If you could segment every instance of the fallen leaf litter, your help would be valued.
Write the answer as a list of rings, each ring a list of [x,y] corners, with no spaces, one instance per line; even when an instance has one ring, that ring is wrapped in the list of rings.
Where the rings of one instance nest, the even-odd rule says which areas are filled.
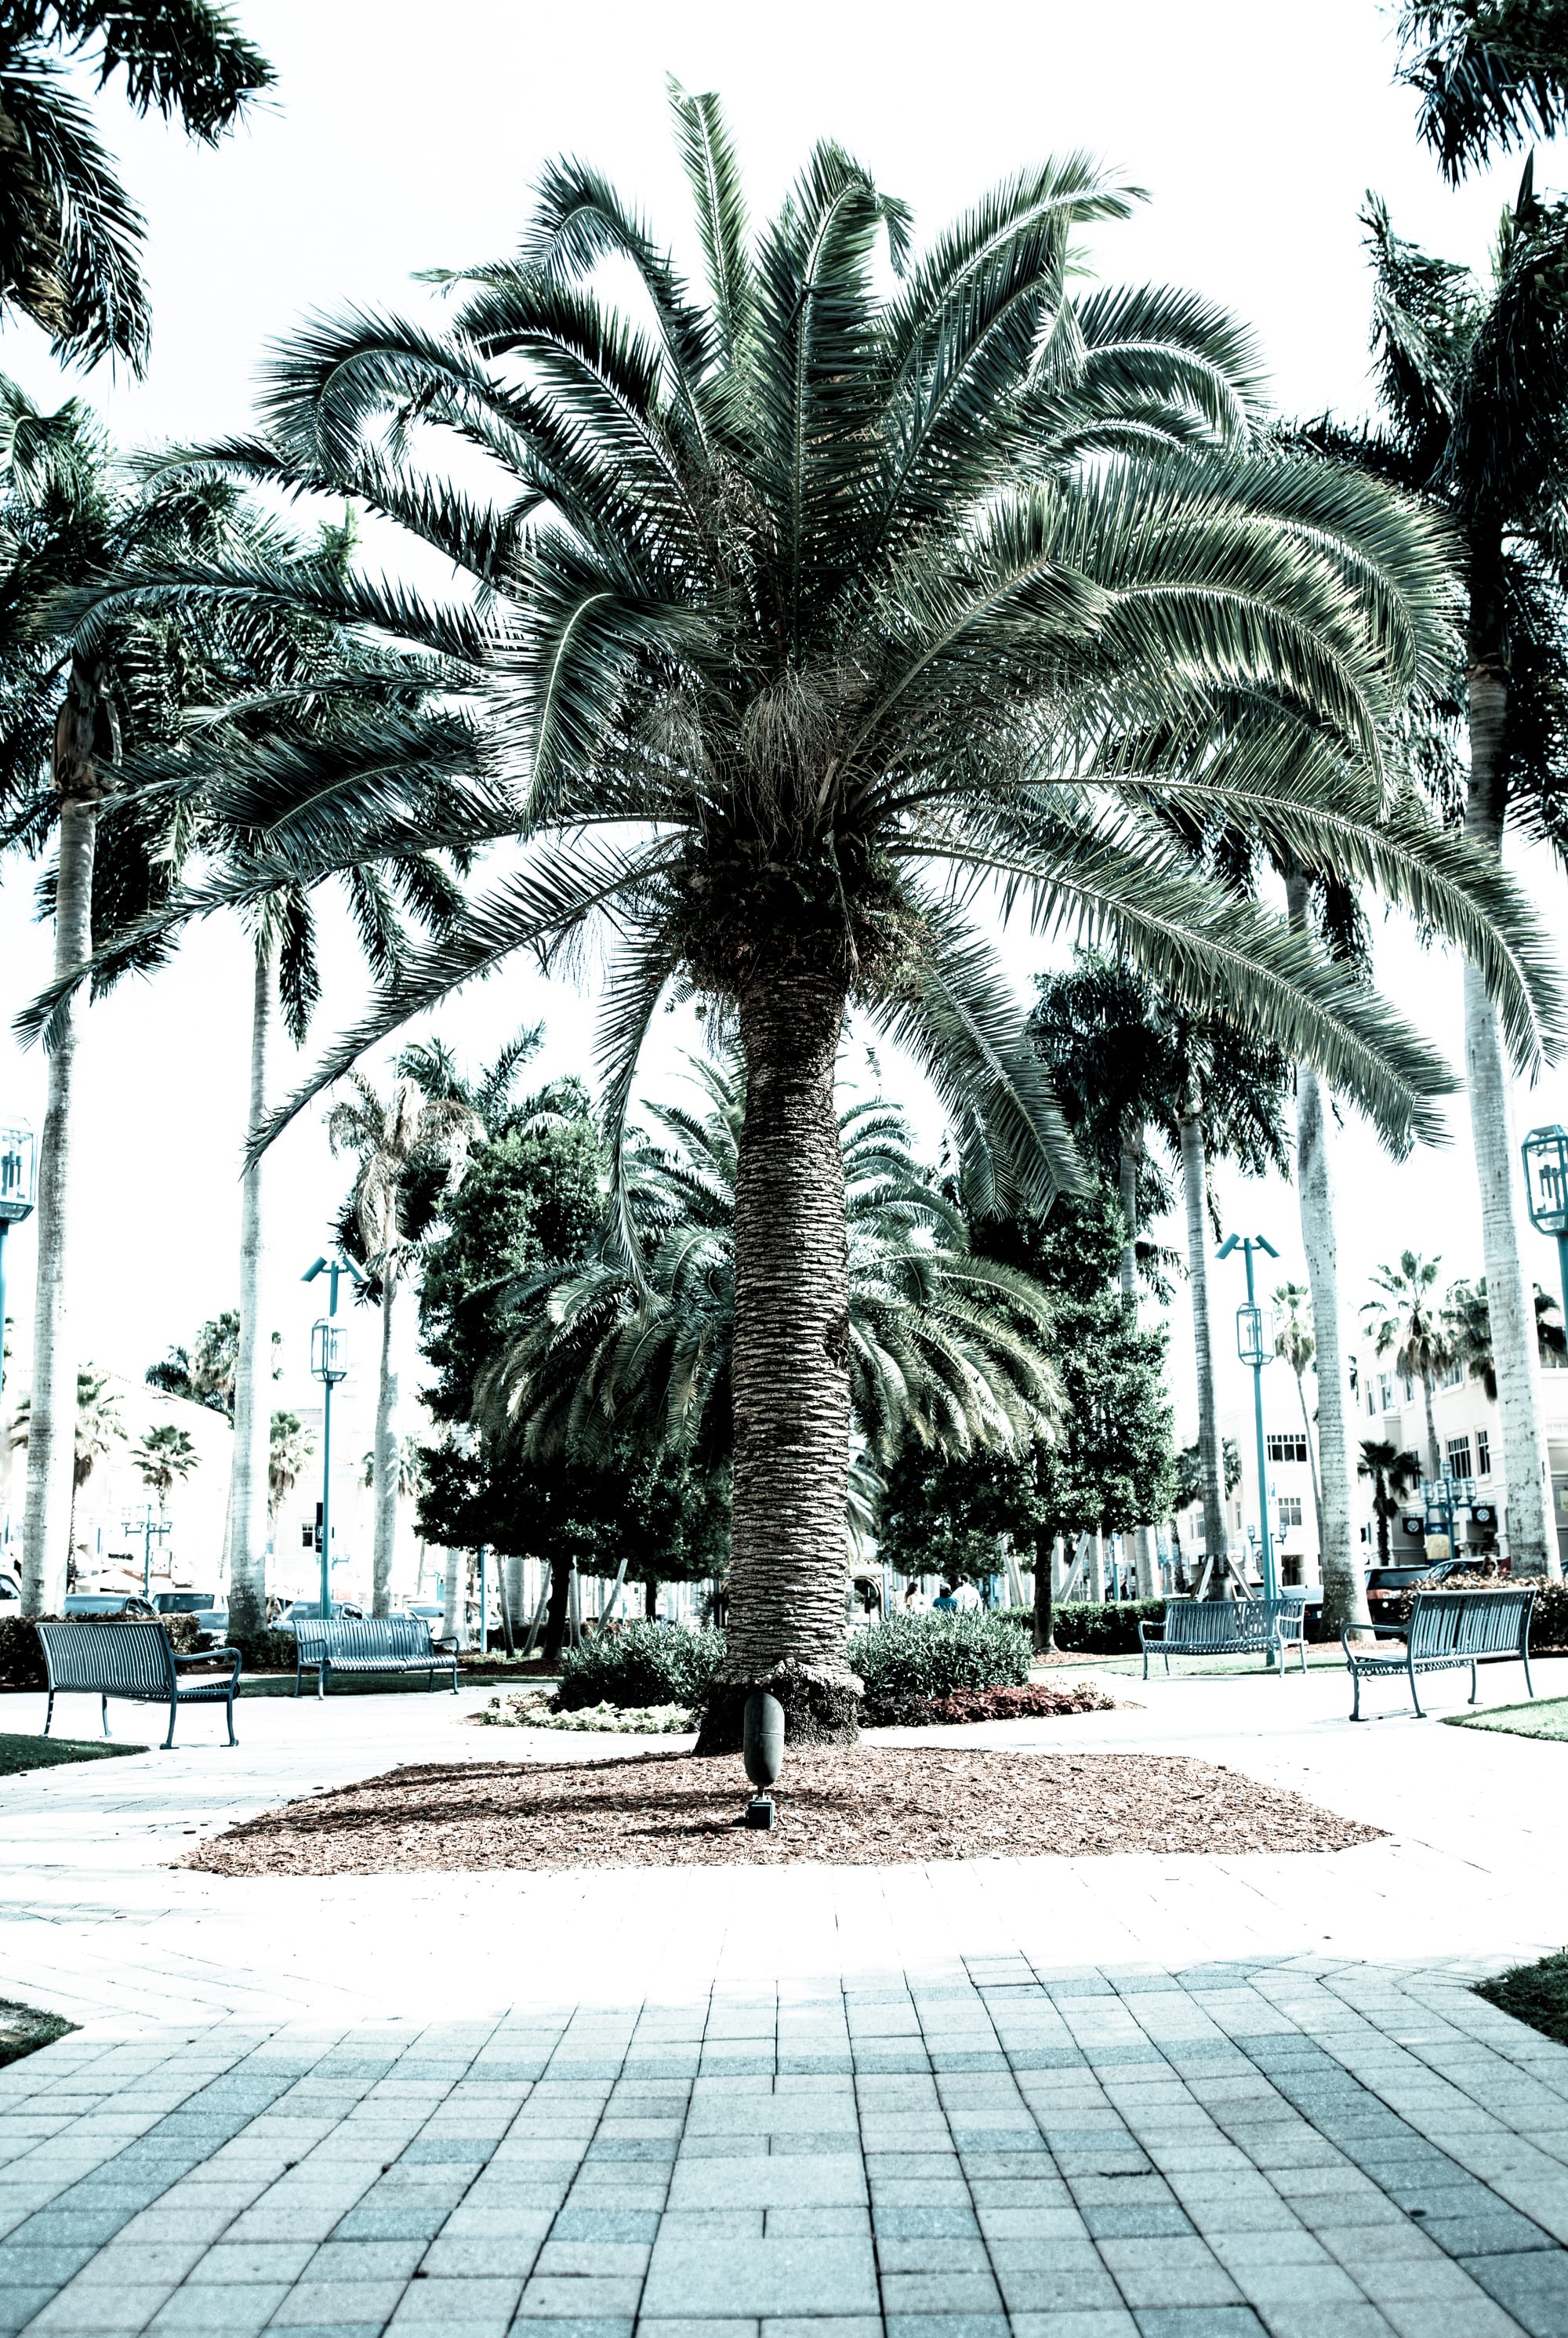
[[[584,1763],[489,1763],[410,1766],[267,1812],[194,1847],[181,1865],[231,1877],[816,1862],[848,1865],[1033,1856],[1332,1852],[1377,1840],[1380,1832],[1288,1793],[1193,1757],[1122,1754],[1072,1756],[1000,1750],[864,1746],[791,1749],[775,1794],[779,1822],[770,1832],[737,1824],[748,1789],[740,1761],[658,1752]]]

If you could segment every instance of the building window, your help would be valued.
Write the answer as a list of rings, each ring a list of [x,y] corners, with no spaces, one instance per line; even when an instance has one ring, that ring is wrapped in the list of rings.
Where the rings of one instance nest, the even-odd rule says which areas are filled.
[[[1282,1535],[1293,1529],[1299,1529],[1302,1524],[1302,1500],[1299,1496],[1290,1497],[1280,1497],[1279,1502],[1279,1530]]]
[[[1403,1376],[1402,1381],[1403,1392],[1403,1400],[1406,1405],[1413,1404],[1416,1400],[1416,1389],[1414,1380],[1408,1376]]]
[[[1367,1395],[1367,1407],[1368,1417],[1375,1417],[1377,1408],[1377,1390],[1374,1384],[1369,1380]]]
[[[1476,1450],[1476,1476],[1484,1478],[1491,1474],[1489,1430],[1481,1429],[1476,1432],[1475,1441]]]
[[[1309,1458],[1305,1433],[1269,1435],[1267,1439],[1267,1455],[1269,1461],[1306,1463]]]
[[[1378,1384],[1379,1408],[1385,1412],[1392,1408],[1394,1401],[1393,1379],[1388,1373],[1379,1375]]]
[[[1472,1475],[1470,1438],[1465,1436],[1446,1440],[1446,1452],[1449,1476],[1457,1478],[1467,1478]]]
[[[1461,1386],[1465,1376],[1464,1363],[1457,1361],[1449,1365],[1442,1375],[1440,1385],[1445,1389]]]

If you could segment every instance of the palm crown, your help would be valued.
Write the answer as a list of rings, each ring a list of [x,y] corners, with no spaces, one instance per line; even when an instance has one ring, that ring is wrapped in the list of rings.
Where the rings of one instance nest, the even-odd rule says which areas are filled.
[[[1434,524],[1375,478],[1254,444],[1257,388],[1248,343],[1224,316],[1183,292],[1077,289],[1073,231],[1126,215],[1133,197],[1073,156],[1005,183],[912,264],[907,216],[841,148],[819,145],[777,217],[753,238],[717,103],[674,93],[707,282],[700,299],[603,178],[573,162],[551,168],[517,257],[463,276],[450,332],[363,316],[309,328],[274,363],[260,438],[186,458],[292,487],[355,496],[453,562],[466,589],[450,603],[324,569],[314,578],[221,563],[126,570],[72,608],[84,639],[124,604],[220,594],[267,624],[281,601],[422,651],[449,693],[447,710],[379,712],[357,742],[225,744],[226,786],[267,800],[285,752],[295,791],[263,854],[236,858],[164,914],[198,914],[328,865],[521,837],[527,856],[387,984],[311,1083],[317,1090],[410,1016],[522,949],[555,965],[597,924],[612,937],[600,1060],[627,1255],[635,1261],[619,1137],[643,1037],[670,989],[708,993],[735,1019],[750,1076],[736,1179],[735,1523],[729,1672],[739,1682],[804,1666],[818,1714],[842,1713],[841,1526],[848,1438],[843,1192],[831,1076],[847,1001],[905,1043],[988,1154],[995,1198],[1041,1205],[1077,1171],[1064,1127],[967,901],[988,880],[1044,928],[1075,924],[1159,978],[1185,1010],[1238,1007],[1259,1036],[1314,1062],[1394,1132],[1426,1126],[1443,1064],[1347,969],[1193,868],[1169,816],[1247,826],[1274,856],[1378,887],[1458,940],[1484,968],[1517,1053],[1530,1058],[1555,1004],[1538,938],[1494,864],[1428,820],[1385,763],[1383,741],[1408,688],[1446,669],[1447,584]],[[443,480],[428,456],[445,432],[489,464],[488,498]],[[587,280],[608,261],[638,285],[638,320],[603,305]],[[416,791],[466,756],[473,777],[443,821]]]

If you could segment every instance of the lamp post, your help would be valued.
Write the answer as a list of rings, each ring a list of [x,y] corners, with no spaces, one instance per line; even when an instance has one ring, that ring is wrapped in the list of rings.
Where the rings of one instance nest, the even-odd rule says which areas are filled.
[[[1521,1147],[1525,1176],[1528,1213],[1534,1230],[1556,1239],[1565,1326],[1568,1326],[1568,1132],[1560,1124],[1533,1129],[1524,1141]]]
[[[1225,1239],[1217,1254],[1222,1260],[1240,1248],[1245,1258],[1247,1300],[1237,1311],[1238,1351],[1241,1361],[1253,1371],[1258,1481],[1259,1499],[1259,1550],[1265,1598],[1278,1598],[1278,1587],[1268,1514],[1266,1444],[1261,1398],[1261,1370],[1273,1358],[1272,1343],[1266,1339],[1263,1312],[1255,1297],[1253,1253],[1255,1248],[1277,1260],[1279,1253],[1262,1236],[1240,1238],[1232,1234]]]
[[[5,1237],[11,1225],[28,1217],[34,1206],[36,1151],[34,1133],[24,1123],[0,1126],[0,1393],[4,1388],[5,1372],[4,1331],[5,1314]]]
[[[166,1521],[155,1518],[153,1506],[149,1502],[143,1506],[143,1518],[139,1523],[132,1518],[123,1522],[123,1531],[129,1536],[141,1532],[144,1541],[142,1597],[151,1600],[151,1541],[156,1536],[162,1541],[172,1530]]]
[[[323,1488],[320,1537],[320,1613],[323,1622],[330,1619],[331,1522],[330,1510],[331,1410],[333,1388],[346,1377],[347,1366],[343,1329],[336,1321],[339,1280],[347,1273],[357,1285],[364,1285],[368,1278],[355,1262],[338,1252],[330,1258],[319,1255],[301,1279],[309,1283],[324,1272],[329,1275],[329,1298],[328,1316],[314,1322],[311,1334],[311,1373],[324,1387],[323,1459]]]

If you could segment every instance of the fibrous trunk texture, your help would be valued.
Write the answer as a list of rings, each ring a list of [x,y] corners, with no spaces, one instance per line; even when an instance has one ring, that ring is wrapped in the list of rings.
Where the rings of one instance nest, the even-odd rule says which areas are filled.
[[[833,1083],[845,1002],[841,980],[799,966],[774,969],[742,993],[740,1018],[749,1085],[736,1171],[733,1513],[726,1659],[705,1708],[700,1750],[717,1754],[739,1747],[747,1695],[764,1687],[782,1703],[790,1742],[852,1741],[857,1732],[861,1685],[846,1660],[846,1520],[849,1451],[848,1305],[844,1179]]]
[[[1551,1497],[1549,1463],[1541,1419],[1538,1349],[1534,1309],[1521,1259],[1506,1056],[1495,1011],[1475,968],[1465,969],[1465,1060],[1472,1133],[1481,1203],[1484,1258],[1498,1397],[1506,1498],[1506,1544],[1514,1575],[1562,1574]],[[1503,740],[1508,703],[1504,674],[1477,663],[1469,679],[1470,780],[1465,813],[1466,832],[1499,855],[1504,822]]]
[[[1122,1144],[1120,1159],[1120,1193],[1127,1235],[1122,1254],[1120,1275],[1123,1302],[1134,1327],[1137,1321],[1136,1244],[1139,1227],[1137,1184],[1140,1141],[1132,1138]],[[1146,1600],[1155,1596],[1155,1558],[1153,1528],[1144,1523],[1134,1529],[1133,1543],[1138,1598]]]
[[[72,1190],[73,1089],[84,994],[79,993],[63,1011],[48,1064],[47,1100],[39,1152],[36,1214],[36,1273],[23,1547],[22,1614],[59,1614],[66,1586],[74,1498],[76,1360],[69,1326],[67,1282]],[[60,808],[54,962],[56,977],[73,971],[90,956],[92,883],[99,801],[96,797],[65,797]]]
[[[230,1577],[230,1609],[232,1629],[260,1632],[266,1616],[266,1553],[270,1529],[269,1487],[270,1408],[263,1318],[265,1255],[263,1194],[264,1154],[249,1160],[241,1179],[239,1314],[234,1393],[234,1436],[226,1531]],[[247,1144],[255,1144],[265,1122],[267,1070],[272,1016],[273,979],[270,950],[259,942],[254,963]]]
[[[1225,1561],[1228,1547],[1209,1304],[1206,1150],[1196,1095],[1191,1096],[1180,1124],[1196,1370],[1200,1459],[1206,1549],[1210,1567],[1210,1596],[1224,1596],[1226,1583]]]
[[[552,1561],[543,1659],[545,1665],[552,1668],[559,1661],[567,1633],[573,1567],[564,1561]]]
[[[1033,1635],[1034,1652],[1038,1655],[1054,1650],[1054,1577],[1055,1563],[1054,1549],[1049,1557],[1037,1546],[1034,1556],[1034,1580]]]
[[[373,1455],[374,1536],[373,1546],[373,1615],[383,1617],[390,1613],[390,1588],[395,1550],[398,1500],[398,1459],[397,1415],[399,1383],[394,1342],[396,1272],[389,1267],[382,1281],[382,1319],[378,1386]]]
[[[1302,1066],[1298,1072],[1297,1154],[1300,1223],[1313,1311],[1318,1409],[1319,1547],[1325,1628],[1331,1634],[1348,1629],[1359,1636],[1371,1628],[1353,1511],[1354,1473],[1349,1443],[1350,1404],[1347,1354],[1341,1331],[1334,1198],[1323,1090],[1317,1072]],[[1300,931],[1306,925],[1306,889],[1302,879],[1292,877],[1286,887],[1290,924]]]

